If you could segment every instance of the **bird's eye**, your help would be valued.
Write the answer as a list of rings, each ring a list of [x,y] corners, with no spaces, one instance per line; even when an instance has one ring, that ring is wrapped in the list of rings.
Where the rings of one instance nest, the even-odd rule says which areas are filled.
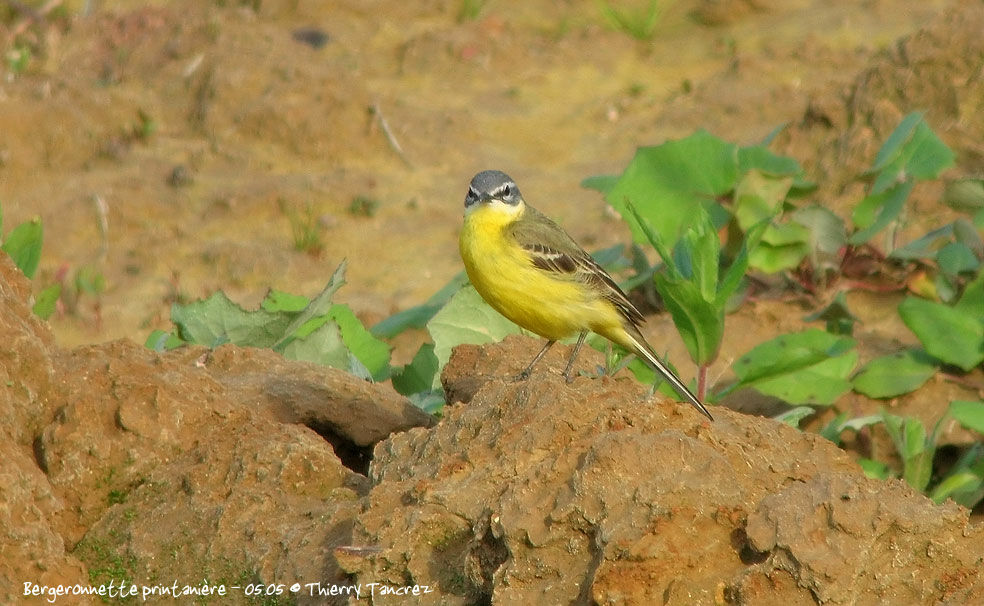
[[[513,190],[512,192],[512,187],[508,185],[504,185],[502,189],[502,196],[504,197],[508,197],[512,196]]]

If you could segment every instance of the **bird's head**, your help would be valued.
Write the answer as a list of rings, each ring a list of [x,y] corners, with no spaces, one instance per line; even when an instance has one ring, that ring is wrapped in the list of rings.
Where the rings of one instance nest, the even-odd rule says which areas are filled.
[[[486,207],[492,211],[513,216],[520,215],[525,205],[522,195],[518,187],[510,176],[500,171],[492,170],[486,170],[475,175],[470,183],[464,203],[466,216],[479,208]]]

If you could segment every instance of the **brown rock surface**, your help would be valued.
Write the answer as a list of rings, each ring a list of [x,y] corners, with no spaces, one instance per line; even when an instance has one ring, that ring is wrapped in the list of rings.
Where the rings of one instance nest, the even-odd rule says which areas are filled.
[[[188,348],[160,355],[126,340],[62,351],[53,346],[50,332],[29,312],[27,283],[5,255],[0,255],[0,333],[12,347],[1,352],[7,388],[0,392],[0,409],[4,414],[0,503],[1,520],[0,602],[13,603],[23,597],[24,581],[47,586],[96,585],[124,581],[137,585],[223,583],[227,585],[281,580],[343,581],[330,555],[332,547],[345,543],[368,486],[367,478],[343,466],[331,444],[352,448],[369,445],[394,431],[434,421],[385,386],[368,384],[349,375],[285,360],[274,352],[228,346],[211,353],[202,348]],[[80,596],[61,597],[62,603],[80,603]],[[50,596],[34,596],[39,604]]]
[[[434,430],[413,429],[376,445],[368,509],[357,518],[353,542],[381,550],[358,558],[341,553],[341,566],[363,583],[424,584],[436,589],[420,603],[449,604],[655,604],[765,603],[880,604],[976,603],[984,598],[984,581],[972,573],[984,562],[984,528],[968,525],[968,512],[953,504],[937,507],[902,483],[867,480],[845,453],[826,440],[772,421],[717,409],[715,423],[707,423],[685,405],[644,399],[642,388],[632,381],[581,377],[569,385],[553,370],[537,372],[528,383],[490,378],[468,403],[450,407],[444,420]],[[481,356],[515,360],[535,351],[536,344],[515,340],[483,349]],[[446,369],[445,381],[453,391],[460,364],[472,368],[476,353],[461,346]],[[399,603],[399,596],[381,596],[376,603]]]

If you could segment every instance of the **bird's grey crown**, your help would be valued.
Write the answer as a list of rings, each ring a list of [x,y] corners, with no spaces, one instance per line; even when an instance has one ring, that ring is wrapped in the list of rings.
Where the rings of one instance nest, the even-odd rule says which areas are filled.
[[[503,172],[495,170],[486,170],[475,175],[471,181],[465,202],[466,206],[485,200],[497,199],[510,204],[517,204],[522,197],[520,192],[513,179]]]

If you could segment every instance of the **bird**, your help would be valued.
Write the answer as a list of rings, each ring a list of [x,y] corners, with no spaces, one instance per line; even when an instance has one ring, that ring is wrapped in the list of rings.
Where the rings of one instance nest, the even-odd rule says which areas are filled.
[[[517,379],[528,379],[535,365],[557,341],[577,334],[578,338],[564,372],[564,378],[570,383],[573,365],[588,332],[594,332],[634,353],[673,387],[676,392],[709,419],[714,420],[707,408],[659,358],[639,330],[645,319],[609,274],[555,222],[525,202],[515,180],[499,170],[486,170],[476,174],[470,182],[464,203],[464,220],[459,239],[460,254],[471,284],[490,306],[517,325],[548,340],[544,346]]]

